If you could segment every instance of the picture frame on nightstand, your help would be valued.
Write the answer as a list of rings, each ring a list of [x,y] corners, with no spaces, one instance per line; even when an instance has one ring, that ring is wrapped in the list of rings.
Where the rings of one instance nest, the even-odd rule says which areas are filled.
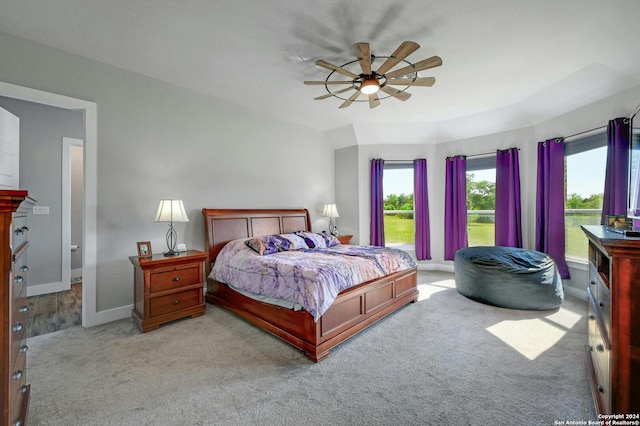
[[[137,242],[138,257],[151,257],[152,255],[152,250],[151,245],[149,241],[145,241],[141,242]]]

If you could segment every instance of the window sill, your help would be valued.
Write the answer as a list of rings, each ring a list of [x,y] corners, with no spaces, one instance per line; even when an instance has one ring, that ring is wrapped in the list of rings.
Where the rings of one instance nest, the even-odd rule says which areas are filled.
[[[573,258],[566,258],[567,263],[568,267],[572,268],[577,270],[588,271],[588,264],[587,260],[583,259]]]

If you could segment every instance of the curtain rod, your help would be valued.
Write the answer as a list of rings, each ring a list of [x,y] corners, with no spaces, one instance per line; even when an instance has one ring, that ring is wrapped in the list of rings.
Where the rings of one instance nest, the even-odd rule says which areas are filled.
[[[451,157],[460,156],[468,158],[473,157],[486,156],[491,155],[495,155],[497,151],[508,151],[514,148],[518,149],[519,152],[520,148],[514,147],[506,149],[496,149],[496,151],[489,152],[476,154],[466,155],[454,155],[449,157]]]
[[[418,159],[414,159],[410,160],[384,160],[386,164],[387,163],[413,163],[413,162]],[[370,159],[370,162],[374,161],[376,159]]]
[[[576,133],[568,136],[565,136],[562,138],[567,139],[574,138],[574,137],[582,135],[588,133],[607,128],[606,124],[605,126],[601,126],[588,130]]]
[[[640,113],[640,104],[636,109],[634,113],[632,114],[631,119],[633,119],[638,113],[639,111]]]

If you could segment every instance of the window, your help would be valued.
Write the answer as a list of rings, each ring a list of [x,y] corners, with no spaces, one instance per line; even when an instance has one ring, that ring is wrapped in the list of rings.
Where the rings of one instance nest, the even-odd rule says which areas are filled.
[[[399,163],[387,162],[384,167],[383,180],[384,214],[385,246],[395,246],[409,244],[414,244],[415,240],[414,205],[413,206],[414,188],[414,175],[412,163]]]
[[[490,246],[495,245],[495,199],[496,161],[495,155],[471,158],[467,158],[466,188],[467,186],[467,237],[469,246]]]
[[[566,242],[565,253],[566,258],[586,260],[588,255],[588,248],[587,239],[579,226],[584,225],[599,225],[602,212],[607,152],[606,133],[598,132],[598,133],[566,141],[565,148],[565,233]]]

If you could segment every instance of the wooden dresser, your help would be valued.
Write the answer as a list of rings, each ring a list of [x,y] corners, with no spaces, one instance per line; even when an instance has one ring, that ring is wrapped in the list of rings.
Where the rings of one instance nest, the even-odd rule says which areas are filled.
[[[631,238],[608,230],[601,226],[582,226],[589,240],[588,328],[587,357],[587,369],[590,376],[593,397],[597,411],[601,414],[640,414],[640,322],[640,238]]]
[[[0,370],[0,403],[2,404],[1,425],[20,426],[26,424],[31,386],[26,384],[26,338],[28,312],[26,283],[28,267],[27,263],[28,235],[27,217],[35,201],[27,197],[27,191],[13,190],[0,190],[0,256],[2,264],[2,283],[0,287],[0,335],[2,343],[0,350],[2,366]]]
[[[134,307],[132,314],[134,322],[145,332],[154,330],[164,323],[188,316],[195,317],[203,315],[205,311],[204,294],[204,264],[207,254],[201,251],[189,250],[178,255],[166,257],[161,254],[145,257],[133,256],[129,258],[134,267]]]

